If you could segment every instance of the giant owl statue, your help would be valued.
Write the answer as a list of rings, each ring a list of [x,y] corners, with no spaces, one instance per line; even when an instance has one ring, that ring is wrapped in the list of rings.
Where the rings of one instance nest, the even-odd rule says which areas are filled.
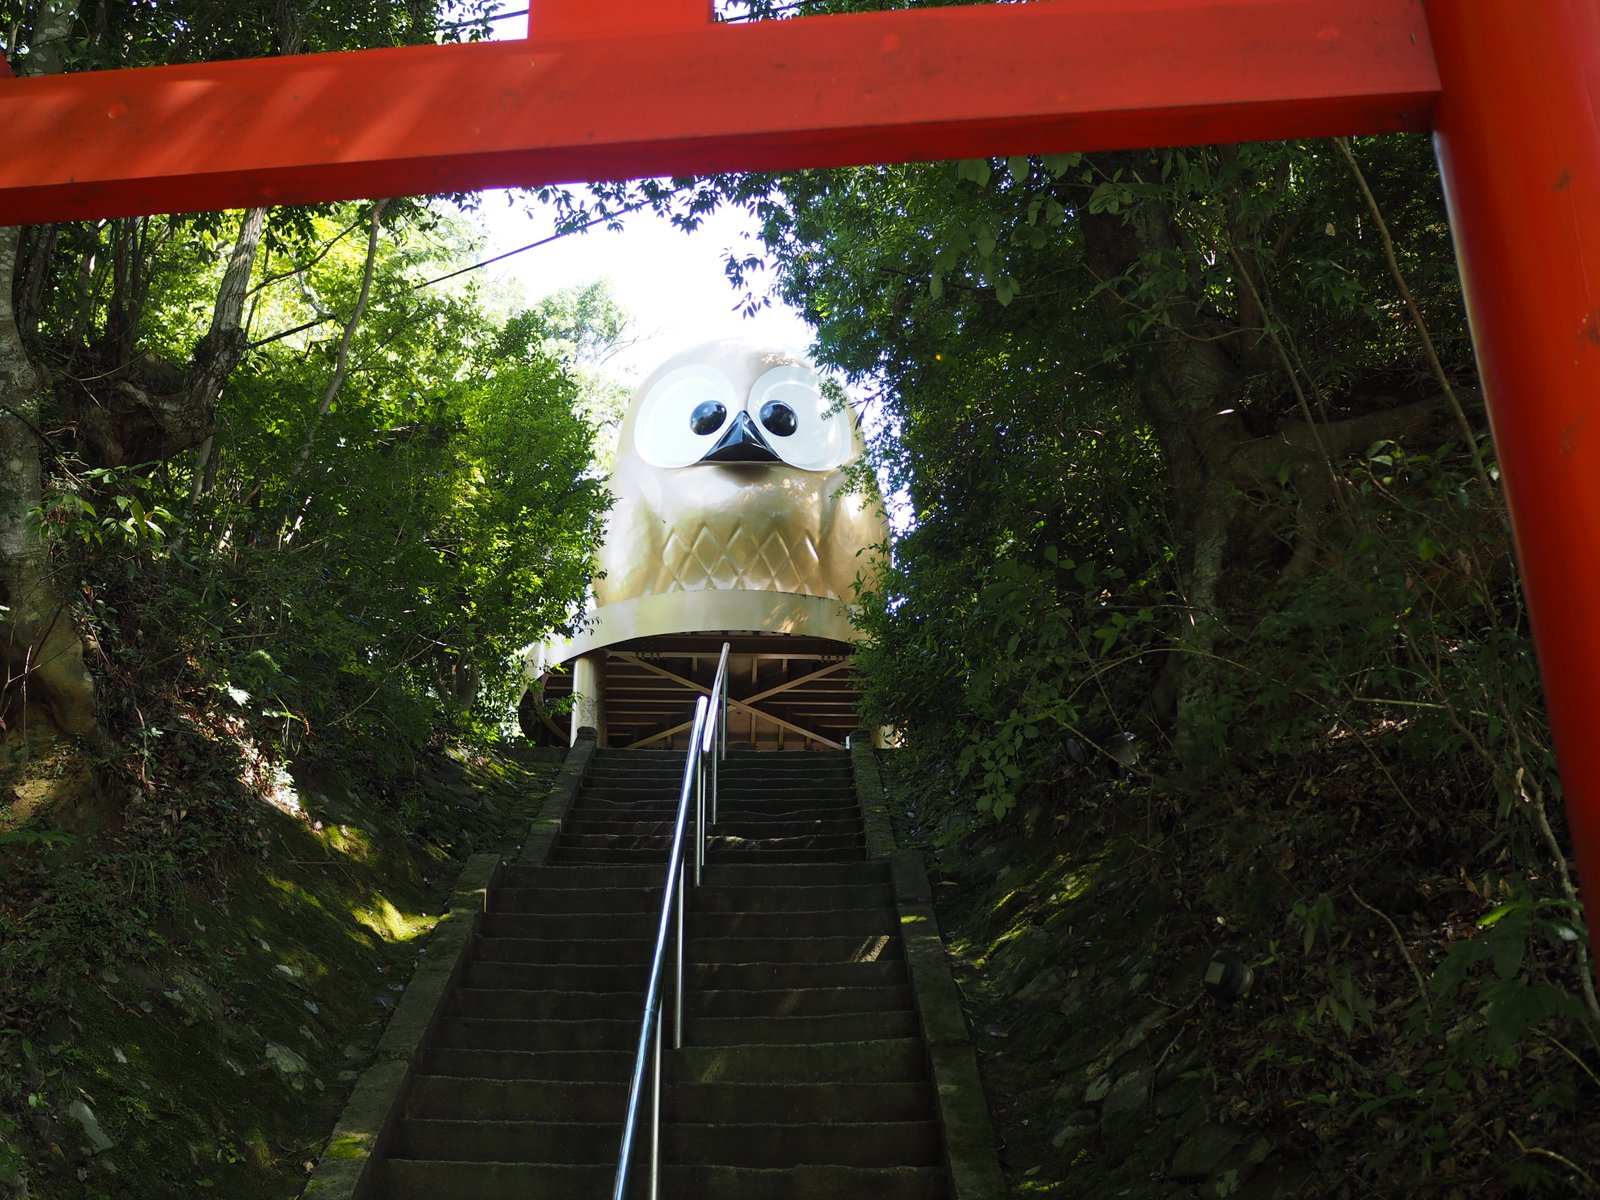
[[[597,560],[593,611],[578,633],[528,648],[524,665],[537,703],[523,712],[525,729],[560,731],[539,709],[548,684],[563,694],[561,665],[568,666],[574,703],[569,735],[585,727],[601,731],[602,744],[662,746],[673,734],[698,687],[688,678],[715,658],[725,635],[740,634],[737,671],[754,693],[739,703],[742,736],[757,747],[803,734],[811,744],[835,748],[854,727],[853,693],[837,670],[858,634],[848,612],[856,577],[872,572],[871,554],[888,536],[879,499],[854,486],[846,471],[864,450],[853,412],[830,404],[814,371],[796,356],[722,340],[674,356],[642,382],[622,423],[615,468],[607,486],[615,498]],[[790,666],[814,660],[792,681]]]
[[[879,502],[851,485],[845,470],[862,452],[861,436],[850,408],[836,408],[822,392],[817,374],[799,358],[731,340],[698,346],[668,360],[641,384],[624,419],[610,488],[615,498],[594,587],[598,608],[673,593],[737,590],[796,594],[849,602],[854,581],[867,565],[862,552],[884,541],[886,530]]]

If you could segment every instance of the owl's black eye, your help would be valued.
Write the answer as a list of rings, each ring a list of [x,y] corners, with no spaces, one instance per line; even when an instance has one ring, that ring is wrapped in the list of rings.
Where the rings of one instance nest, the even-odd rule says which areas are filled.
[[[762,405],[759,413],[761,424],[774,436],[785,437],[793,435],[798,427],[798,420],[794,409],[787,404],[779,401],[769,401]]]
[[[708,435],[716,432],[725,421],[727,410],[721,402],[713,401],[704,401],[695,407],[690,416],[690,425],[693,432],[698,435]]]

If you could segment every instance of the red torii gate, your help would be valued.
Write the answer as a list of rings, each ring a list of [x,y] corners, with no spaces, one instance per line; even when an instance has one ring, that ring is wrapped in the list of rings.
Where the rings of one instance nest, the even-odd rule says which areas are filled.
[[[1063,0],[715,25],[708,0],[534,0],[528,41],[420,47],[0,81],[0,224],[248,206],[582,180],[1430,129],[1435,139],[1550,709],[1581,878],[1600,881],[1600,110],[1600,5],[1593,0]]]

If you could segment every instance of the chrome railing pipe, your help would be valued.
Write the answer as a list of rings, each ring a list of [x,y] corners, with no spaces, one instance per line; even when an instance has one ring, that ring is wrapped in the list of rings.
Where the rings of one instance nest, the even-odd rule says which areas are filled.
[[[683,1045],[687,885],[689,848],[685,841],[692,802],[694,817],[693,841],[694,881],[698,886],[705,861],[708,829],[716,821],[718,763],[725,753],[729,645],[724,643],[711,693],[697,698],[669,853],[662,908],[652,957],[613,1190],[613,1200],[624,1200],[640,1113],[647,1059],[652,1059],[649,1195],[653,1200],[659,1195],[665,954],[669,935],[674,943],[674,972],[673,1049]]]
[[[613,1191],[613,1200],[625,1200],[628,1173],[644,1087],[644,1073],[652,1048],[657,1054],[651,1140],[651,1196],[655,1197],[659,1163],[659,1043],[661,1031],[662,989],[667,943],[679,908],[677,880],[683,867],[685,850],[684,840],[695,774],[694,755],[687,756],[664,885],[664,898],[652,956],[639,1039],[635,1057]],[[695,741],[703,737],[711,707],[704,696],[697,701],[692,729]],[[681,979],[683,946],[681,936],[677,939],[678,973]]]

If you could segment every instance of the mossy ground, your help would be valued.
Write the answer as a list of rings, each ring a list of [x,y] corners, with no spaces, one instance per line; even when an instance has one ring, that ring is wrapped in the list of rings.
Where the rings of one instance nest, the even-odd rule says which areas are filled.
[[[1549,882],[1518,823],[1459,795],[1438,793],[1431,808],[1386,796],[1338,756],[1225,781],[1226,800],[1181,798],[1155,778],[1083,780],[1080,808],[1024,812],[962,831],[918,798],[894,787],[900,837],[926,843],[942,930],[968,1013],[1011,1192],[1070,1200],[1123,1196],[1139,1200],[1355,1200],[1366,1197],[1575,1197],[1600,1195],[1600,1038],[1580,999],[1581,970],[1567,906],[1532,898]],[[1229,1004],[1208,995],[1201,981],[1214,949],[1234,949],[1256,970],[1250,995]]]
[[[334,773],[308,774],[261,802],[253,851],[176,875],[159,906],[137,877],[138,854],[101,854],[95,836],[80,833],[69,843],[0,846],[13,873],[4,898],[13,937],[33,937],[30,919],[60,926],[34,944],[78,948],[57,970],[41,962],[3,988],[9,1019],[0,1026],[0,1194],[39,1200],[153,1200],[209,1194],[244,1200],[297,1197],[359,1070],[366,1065],[467,853],[512,846],[525,833],[556,764],[554,754],[542,757],[436,756],[402,789],[345,779]],[[80,752],[64,742],[31,755],[31,766],[91,775]],[[49,828],[49,817],[95,807],[82,795],[35,806],[28,829]],[[79,894],[69,904],[50,892],[52,881],[71,880]]]

